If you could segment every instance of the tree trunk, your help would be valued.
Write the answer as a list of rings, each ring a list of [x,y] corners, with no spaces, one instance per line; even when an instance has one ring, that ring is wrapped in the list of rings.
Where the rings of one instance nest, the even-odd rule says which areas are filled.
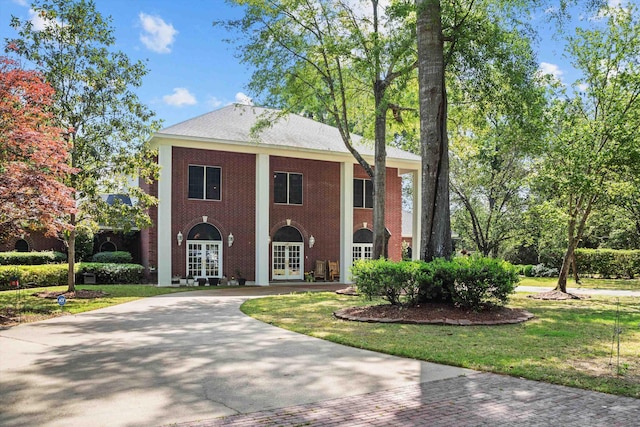
[[[452,251],[450,226],[448,145],[446,124],[447,116],[447,102],[444,75],[445,69],[440,0],[416,0],[417,20],[418,74],[421,130],[420,137],[422,164],[422,189],[421,200],[422,206],[421,259],[428,261],[438,257],[450,258]]]
[[[373,187],[374,191],[373,228],[373,241],[372,258],[375,259],[388,256],[386,245],[385,220],[386,182],[386,115],[387,109],[384,103],[384,99],[385,87],[383,82],[378,80],[374,85],[375,104],[376,109],[375,118],[375,162]]]
[[[69,234],[68,243],[68,292],[75,292],[75,251],[76,229],[75,227],[76,219],[75,213],[71,215],[70,223],[73,227]]]

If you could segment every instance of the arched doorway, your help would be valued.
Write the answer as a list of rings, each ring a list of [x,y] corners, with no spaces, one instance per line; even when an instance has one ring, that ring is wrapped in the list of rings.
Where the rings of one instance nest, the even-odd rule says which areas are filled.
[[[372,258],[373,240],[373,232],[368,229],[365,228],[357,230],[354,234],[353,238],[352,257],[352,261],[371,259]]]
[[[291,226],[284,226],[276,232],[272,241],[272,280],[302,280],[303,276],[304,242],[303,237],[299,230]]]
[[[191,276],[195,278],[221,277],[222,267],[222,237],[220,231],[213,225],[206,223],[200,223],[191,228],[187,236],[187,276]]]

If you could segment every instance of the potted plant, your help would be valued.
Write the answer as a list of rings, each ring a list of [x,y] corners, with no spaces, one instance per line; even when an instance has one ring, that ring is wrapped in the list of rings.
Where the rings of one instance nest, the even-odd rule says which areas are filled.
[[[236,276],[238,283],[240,286],[244,286],[246,282],[246,280],[243,276],[241,271],[238,268],[236,271]]]

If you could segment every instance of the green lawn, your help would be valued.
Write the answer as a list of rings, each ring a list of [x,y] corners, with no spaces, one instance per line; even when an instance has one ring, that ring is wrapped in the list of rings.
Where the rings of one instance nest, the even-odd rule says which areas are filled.
[[[459,327],[454,326],[379,324],[352,322],[335,319],[331,314],[340,308],[374,303],[358,297],[339,296],[333,293],[307,293],[248,300],[242,307],[243,312],[267,323],[320,338],[359,348],[428,361],[499,373],[536,380],[640,398],[640,299],[596,297],[585,300],[556,302],[531,300],[521,293],[513,297],[510,306],[526,308],[536,316],[533,320],[517,325]],[[615,351],[612,358],[614,339],[614,326],[618,312],[622,330],[619,365]]]
[[[598,289],[621,290],[635,290],[640,291],[640,279],[603,279],[581,278],[581,284],[577,285],[573,280],[569,280],[567,286],[570,288],[589,288]],[[557,282],[557,278],[537,278],[521,277],[518,285],[523,286],[555,287]]]
[[[99,290],[108,293],[105,297],[93,299],[68,299],[62,310],[55,299],[46,299],[32,295],[39,292],[63,292],[67,290],[67,286],[36,288],[4,291],[0,292],[0,316],[7,316],[14,317],[16,313],[16,307],[19,308],[20,322],[26,322],[35,321],[68,313],[75,314],[123,303],[137,299],[164,294],[203,289],[198,287],[188,288],[157,287],[148,285],[77,285],[76,289]]]

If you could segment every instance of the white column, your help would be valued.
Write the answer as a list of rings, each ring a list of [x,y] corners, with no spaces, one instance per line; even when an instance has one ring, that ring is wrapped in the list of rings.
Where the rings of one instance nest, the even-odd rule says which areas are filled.
[[[350,277],[350,270],[352,263],[353,229],[353,164],[349,162],[343,162],[341,165],[341,177],[340,219],[340,283],[351,283]]]
[[[412,256],[413,260],[417,260],[420,258],[421,240],[421,219],[422,215],[421,208],[422,210],[421,197],[421,171],[416,170],[412,173],[413,189],[413,214],[412,221],[413,219],[412,232]]]
[[[256,154],[256,196],[255,205],[256,209],[255,238],[255,284],[269,286],[269,209],[270,157],[266,154]]]
[[[158,286],[170,286],[172,274],[172,245],[177,243],[172,231],[171,207],[172,169],[172,146],[168,145],[160,145],[158,151],[158,161],[160,168],[158,184],[158,213],[157,228]]]

